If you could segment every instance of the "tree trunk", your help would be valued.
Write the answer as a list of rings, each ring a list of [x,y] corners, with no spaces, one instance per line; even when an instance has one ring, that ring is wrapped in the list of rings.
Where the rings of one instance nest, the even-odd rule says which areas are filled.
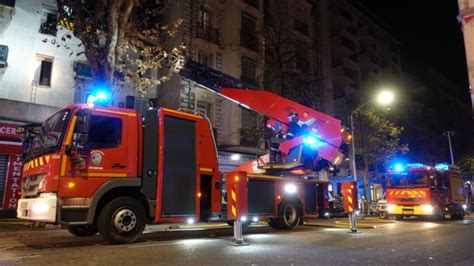
[[[368,161],[366,157],[367,156],[363,156],[364,160],[364,172],[363,177],[364,195],[365,200],[364,207],[364,213],[369,214],[369,210],[370,210],[369,206],[370,204],[369,199],[369,195],[368,186],[369,188],[368,179],[368,172],[369,174],[368,167]]]

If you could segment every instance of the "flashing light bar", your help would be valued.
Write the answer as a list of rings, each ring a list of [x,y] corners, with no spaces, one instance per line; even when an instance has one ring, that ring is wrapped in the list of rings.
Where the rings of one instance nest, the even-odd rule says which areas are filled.
[[[435,165],[435,169],[438,170],[442,171],[449,170],[449,165],[446,163],[439,163]]]
[[[390,170],[400,173],[404,172],[411,168],[424,168],[428,170],[429,170],[433,167],[419,163],[410,163],[406,164],[402,163],[396,163],[390,167]],[[450,165],[449,165],[446,163],[437,163],[434,168],[439,171],[445,171],[450,169]]]

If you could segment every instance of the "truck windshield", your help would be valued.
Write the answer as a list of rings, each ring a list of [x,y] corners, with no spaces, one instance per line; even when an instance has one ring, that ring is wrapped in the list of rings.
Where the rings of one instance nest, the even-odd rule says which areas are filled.
[[[26,159],[32,158],[45,153],[52,152],[56,151],[62,139],[71,110],[63,110],[58,112],[49,118],[39,126],[30,128],[28,130],[25,140],[24,150]]]
[[[418,187],[427,187],[429,183],[429,178],[426,172],[409,172],[408,173],[400,174],[395,174],[390,176],[388,187],[393,188],[397,188]]]

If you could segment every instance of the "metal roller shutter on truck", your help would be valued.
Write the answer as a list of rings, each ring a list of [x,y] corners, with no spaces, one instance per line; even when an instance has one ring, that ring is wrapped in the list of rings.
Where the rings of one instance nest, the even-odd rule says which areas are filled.
[[[9,155],[1,155],[0,153],[0,209],[1,209],[3,205],[3,201],[5,189],[6,178],[7,172]]]

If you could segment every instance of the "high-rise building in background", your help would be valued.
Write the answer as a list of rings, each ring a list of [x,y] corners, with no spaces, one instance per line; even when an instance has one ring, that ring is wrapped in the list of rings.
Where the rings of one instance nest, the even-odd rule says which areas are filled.
[[[364,100],[364,94],[382,87],[393,86],[399,81],[401,73],[400,58],[400,44],[380,20],[356,1],[338,0],[329,1],[329,25],[331,40],[332,75],[334,88],[335,116],[346,122],[352,110]]]
[[[354,109],[363,103],[369,101],[371,96],[377,90],[389,88],[395,89],[401,81],[400,44],[390,32],[387,26],[376,16],[355,0],[322,0],[326,5],[327,19],[322,21],[322,28],[330,32],[330,53],[324,53],[324,56],[330,57],[331,65],[331,73],[333,84],[334,116],[340,119],[345,126],[349,126],[349,118]],[[382,197],[384,190],[384,179],[375,172],[365,173],[370,177],[368,187],[368,201],[374,201]],[[331,179],[330,189],[337,191],[339,186],[335,185],[340,182],[341,178],[350,174],[348,161],[340,167],[339,178]],[[361,197],[364,189],[360,189]],[[363,187],[360,181],[358,186]]]

